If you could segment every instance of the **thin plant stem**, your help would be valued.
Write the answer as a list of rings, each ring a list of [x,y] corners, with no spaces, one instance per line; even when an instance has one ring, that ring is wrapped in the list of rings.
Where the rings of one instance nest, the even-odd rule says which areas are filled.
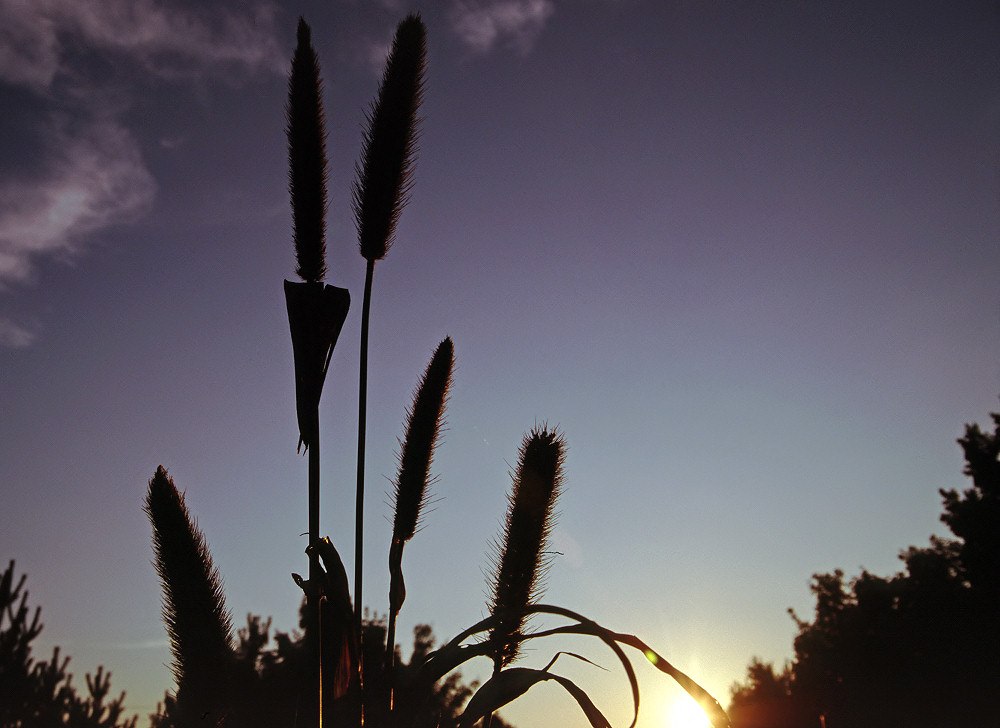
[[[320,584],[319,560],[316,548],[320,538],[319,532],[320,510],[320,456],[319,437],[315,441],[308,444],[308,497],[309,519],[309,544],[312,548],[309,557],[309,578],[315,584]],[[315,430],[318,434],[318,406],[315,415],[317,426]]]
[[[366,427],[368,351],[370,309],[374,267],[375,260],[367,261],[362,314],[360,346],[359,404],[356,508],[355,569],[355,583],[354,596],[355,617],[360,630],[362,608],[363,536],[363,511],[365,475]]]
[[[363,593],[363,531],[366,435],[367,384],[369,327],[371,296],[375,259],[367,259],[366,274],[363,299],[360,346],[359,398],[358,450],[357,463],[356,517],[355,530],[355,571],[354,606],[356,627],[359,643],[363,642],[362,615]],[[359,685],[361,685],[361,699],[362,725],[364,706],[363,677],[363,646],[359,644],[358,661]]]
[[[309,483],[309,545],[313,548],[309,548],[309,579],[313,585],[320,584],[321,576],[317,546],[319,542],[320,484],[320,459],[319,436],[309,447],[308,475]],[[323,728],[323,682],[322,665],[323,661],[322,610],[323,596],[316,600],[315,611],[317,623],[318,673],[318,727]],[[317,402],[315,417],[316,427],[314,431],[318,434],[319,407]]]
[[[431,483],[430,470],[443,425],[443,416],[450,387],[454,356],[454,346],[450,337],[446,337],[436,348],[414,394],[413,403],[407,411],[405,426],[406,432],[398,455],[399,467],[394,486],[394,507],[393,530],[388,562],[390,577],[388,625],[384,663],[389,685],[389,706],[391,711],[393,698],[395,658],[395,633],[397,617],[406,597],[402,560],[405,543],[413,538],[419,526]]]

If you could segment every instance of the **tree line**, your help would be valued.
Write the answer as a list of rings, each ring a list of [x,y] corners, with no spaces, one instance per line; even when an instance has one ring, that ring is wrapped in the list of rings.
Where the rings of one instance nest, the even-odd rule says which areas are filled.
[[[900,554],[905,570],[885,578],[866,572],[847,580],[842,570],[812,576],[811,590],[815,597],[815,611],[812,620],[801,619],[790,609],[799,631],[794,639],[794,659],[780,670],[755,658],[749,665],[745,681],[733,685],[729,713],[735,728],[860,728],[894,726],[937,728],[948,725],[983,726],[996,724],[996,698],[1000,683],[1000,459],[1000,414],[993,413],[993,433],[971,424],[959,440],[972,486],[962,492],[940,489],[943,505],[941,519],[954,537],[931,537],[928,547],[909,547]]]

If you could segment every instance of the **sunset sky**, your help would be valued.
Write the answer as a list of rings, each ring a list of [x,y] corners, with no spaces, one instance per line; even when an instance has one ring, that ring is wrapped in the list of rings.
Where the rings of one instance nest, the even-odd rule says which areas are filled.
[[[281,280],[294,278],[284,130],[286,79],[299,15],[310,22],[324,77],[330,168],[326,282],[350,289],[354,303],[333,358],[322,404],[323,530],[352,565],[358,340],[365,264],[358,251],[349,194],[365,121],[395,23],[418,9],[429,29],[427,82],[415,186],[394,246],[375,269],[369,381],[365,606],[387,611],[388,496],[405,409],[433,349],[446,334],[454,339],[457,370],[435,472],[433,509],[404,555],[407,595],[397,633],[407,655],[413,625],[428,622],[443,640],[486,615],[488,545],[497,534],[521,436],[536,424],[558,425],[570,445],[545,601],[574,609],[616,630],[638,634],[723,701],[754,655],[780,665],[791,657],[795,626],[786,609],[811,617],[810,575],[827,571],[893,573],[899,550],[945,532],[937,488],[965,488],[957,436],[1000,406],[1000,13],[995,2],[603,0],[327,0],[310,2],[139,0],[0,0],[0,569],[14,558],[47,627],[35,644],[38,660],[60,644],[77,678],[103,664],[132,712],[150,713],[172,683],[143,496],[157,465],[167,468],[205,532],[238,626],[251,611],[291,631],[301,595],[288,573],[306,571],[306,458],[297,455],[292,356]],[[627,682],[605,647],[573,644],[610,671],[566,663],[617,727],[630,721]],[[518,725],[587,725],[565,692],[546,684],[504,715]],[[680,690],[639,663],[644,693],[640,728],[661,727]],[[524,664],[541,668],[557,647],[529,649]],[[467,677],[487,675],[486,663],[464,671]]]

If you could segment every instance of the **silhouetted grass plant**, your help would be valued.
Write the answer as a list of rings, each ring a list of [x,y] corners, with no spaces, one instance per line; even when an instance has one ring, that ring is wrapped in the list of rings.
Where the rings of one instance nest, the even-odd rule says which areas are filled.
[[[156,570],[163,586],[163,615],[171,645],[173,661],[171,669],[176,681],[178,706],[185,721],[212,716],[214,721],[228,713],[230,700],[228,678],[231,672],[233,652],[231,617],[226,607],[221,576],[213,563],[206,541],[165,469],[161,465],[149,482],[145,508],[153,528],[153,541]]]
[[[391,669],[394,656],[396,618],[404,602],[406,594],[402,568],[402,560],[405,543],[413,538],[420,523],[423,508],[427,500],[431,466],[435,449],[441,433],[444,410],[451,382],[453,362],[453,342],[447,336],[437,347],[415,394],[413,404],[407,413],[406,434],[399,455],[399,468],[394,487],[394,510],[393,531],[389,554],[390,589],[389,594],[389,615],[386,650],[386,664]]]
[[[306,589],[311,619],[316,619],[313,634],[322,635],[322,622],[331,605],[322,603],[325,596],[321,589],[320,492],[319,404],[331,357],[350,305],[350,296],[346,289],[325,285],[325,229],[327,165],[325,124],[319,63],[311,38],[311,29],[301,17],[297,29],[297,40],[290,75],[286,110],[289,169],[289,185],[293,222],[293,242],[297,264],[296,272],[303,282],[285,281],[284,286],[293,349],[296,389],[296,411],[300,434],[299,446],[305,445],[308,457],[309,547],[309,577],[312,587]],[[323,654],[322,640],[309,640],[316,652],[317,673],[314,678],[321,713],[322,709],[323,664],[332,656]],[[336,670],[335,692],[341,690],[343,675]],[[334,623],[327,629],[339,633],[342,629]],[[345,640],[340,638],[334,648],[341,650]]]
[[[360,629],[363,592],[363,543],[368,350],[371,295],[375,262],[383,258],[393,243],[400,214],[409,197],[415,167],[418,113],[423,94],[426,53],[426,28],[418,15],[408,15],[397,27],[376,100],[368,113],[361,160],[357,165],[357,178],[353,191],[353,201],[360,253],[366,261],[361,330],[359,376],[359,409],[355,545],[355,599],[356,621]]]
[[[478,657],[492,662],[492,676],[473,694],[453,726],[471,728],[540,683],[552,681],[570,693],[593,728],[611,726],[585,690],[553,670],[559,657],[595,664],[583,655],[558,651],[540,670],[514,665],[525,643],[550,637],[589,636],[606,646],[616,657],[629,683],[636,723],[641,699],[635,669],[624,648],[636,650],[701,704],[716,728],[730,725],[724,710],[704,689],[634,635],[613,631],[572,610],[540,603],[541,589],[552,554],[547,545],[562,484],[567,442],[557,428],[537,427],[524,436],[500,536],[493,544],[489,615],[439,647],[415,653],[405,673],[394,674],[395,622],[406,596],[402,559],[404,547],[420,527],[452,377],[454,349],[448,336],[439,344],[417,388],[399,453],[399,470],[394,485],[394,515],[389,554],[390,585],[386,644],[374,651],[362,643],[363,518],[369,312],[374,265],[392,245],[399,216],[413,183],[417,118],[424,82],[426,32],[420,17],[410,15],[398,26],[376,101],[371,107],[353,196],[360,250],[367,263],[361,329],[354,583],[353,604],[346,571],[332,540],[318,537],[318,404],[323,382],[349,300],[345,290],[322,285],[326,167],[319,67],[306,23],[300,20],[289,88],[288,122],[290,173],[297,269],[304,283],[285,283],[295,360],[297,414],[301,439],[310,454],[310,579],[292,575],[306,595],[305,630],[316,629],[315,663],[319,688],[316,708],[298,707],[288,724],[300,725],[311,715],[321,724],[362,725],[367,714],[373,726],[410,726],[438,681],[453,679],[457,668]],[[228,688],[234,653],[219,579],[204,541],[162,466],[150,482],[146,509],[153,523],[157,569],[164,586],[164,614],[173,647],[178,702],[187,702],[183,716],[202,714],[230,727],[255,724],[230,699]],[[528,622],[536,614],[557,625],[529,630]],[[376,687],[366,690],[361,675],[377,675]],[[361,669],[363,654],[381,664]],[[314,681],[311,669],[303,677]]]

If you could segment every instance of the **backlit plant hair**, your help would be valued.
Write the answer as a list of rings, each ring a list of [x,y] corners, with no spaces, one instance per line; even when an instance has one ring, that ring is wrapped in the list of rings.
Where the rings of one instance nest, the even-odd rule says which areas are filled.
[[[488,639],[496,673],[517,657],[522,639],[528,605],[537,600],[540,595],[549,560],[546,550],[546,542],[553,525],[554,505],[562,486],[565,443],[560,433],[543,427],[535,429],[524,438],[519,454],[519,462],[508,499],[506,518],[499,541],[495,542],[495,559],[490,614],[496,621]]]
[[[322,84],[317,54],[311,43],[310,26],[300,17],[297,30],[297,42],[290,75],[288,101],[286,109],[289,168],[289,187],[293,216],[293,238],[297,264],[296,274],[306,282],[320,282],[326,275],[325,255],[325,214],[327,202],[327,175],[326,138],[322,100]]]
[[[212,723],[226,720],[223,712],[232,707],[227,705],[228,681],[234,659],[231,618],[225,604],[221,577],[213,562],[203,534],[198,528],[166,470],[160,465],[149,482],[144,509],[152,524],[155,566],[163,588],[163,617],[170,639],[173,662],[171,670],[176,680],[179,705],[187,706],[189,717],[211,717]]]
[[[361,323],[354,595],[352,599],[344,566],[332,540],[319,538],[319,401],[331,356],[349,307],[349,292],[323,284],[326,163],[319,72],[308,25],[300,20],[287,106],[290,173],[297,269],[304,282],[284,281],[296,371],[296,404],[301,440],[309,451],[309,580],[292,574],[306,595],[305,640],[316,635],[306,659],[282,661],[293,674],[295,706],[291,719],[301,726],[326,716],[330,724],[364,725],[367,707],[371,725],[400,727],[422,723],[429,696],[447,696],[460,666],[473,659],[490,659],[494,672],[459,709],[467,693],[460,691],[446,709],[428,716],[436,724],[471,728],[540,683],[558,684],[574,699],[593,728],[611,728],[607,719],[579,684],[553,671],[559,656],[595,665],[579,653],[556,652],[541,669],[512,665],[525,642],[569,636],[594,638],[612,651],[629,682],[636,728],[640,705],[638,680],[625,648],[637,651],[702,705],[715,728],[730,728],[727,714],[709,693],[634,635],[611,630],[575,611],[538,602],[552,553],[547,546],[562,485],[566,444],[561,432],[543,425],[528,433],[521,444],[502,530],[493,545],[488,615],[435,650],[428,641],[415,650],[406,669],[393,674],[395,620],[405,598],[402,568],[403,548],[419,529],[452,376],[453,344],[449,337],[440,342],[421,380],[407,418],[394,491],[395,512],[389,558],[389,621],[384,657],[379,642],[365,650],[362,625],[363,512],[369,316],[374,265],[389,250],[412,183],[425,60],[426,32],[419,16],[411,15],[398,25],[376,100],[371,107],[352,197],[360,252],[367,262]],[[210,715],[213,722],[243,723],[231,687],[231,631],[218,577],[204,541],[162,466],[151,481],[146,508],[153,522],[157,567],[164,585],[164,613],[174,653],[180,710],[189,725]],[[526,625],[531,616],[540,614],[546,623],[530,630]],[[361,656],[372,658],[366,672]]]
[[[418,111],[423,93],[426,50],[426,28],[418,15],[408,15],[397,27],[376,100],[367,116],[368,124],[364,137],[361,162],[357,166],[357,179],[352,193],[360,251],[367,262],[362,311],[359,374],[359,405],[355,545],[355,618],[360,631],[363,596],[363,518],[369,322],[374,263],[386,254],[394,239],[396,225],[412,184],[416,153]]]
[[[367,116],[368,126],[364,135],[361,159],[357,166],[357,179],[352,193],[361,255],[370,262],[383,258],[394,240],[396,226],[401,212],[409,198],[415,163],[418,119],[417,114],[423,95],[426,54],[426,29],[418,15],[410,15],[398,25],[376,100]]]
[[[402,568],[402,556],[405,543],[413,538],[419,526],[423,509],[429,495],[430,469],[443,425],[443,415],[451,383],[453,363],[453,341],[447,336],[437,347],[424,373],[407,414],[406,433],[399,456],[399,470],[394,486],[394,515],[392,539],[389,554],[390,587],[389,594],[389,613],[386,646],[386,665],[391,668],[394,657],[394,642],[396,618],[406,597]]]

